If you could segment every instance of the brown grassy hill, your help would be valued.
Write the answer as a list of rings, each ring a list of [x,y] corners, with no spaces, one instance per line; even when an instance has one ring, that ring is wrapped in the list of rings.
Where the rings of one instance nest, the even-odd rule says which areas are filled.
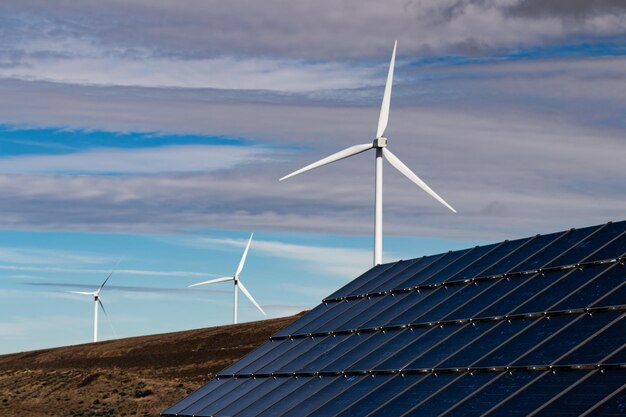
[[[122,339],[0,356],[0,416],[30,417],[51,416],[156,416],[162,411],[208,381],[213,375],[263,342],[272,334],[295,320],[300,315],[283,318],[180,332]]]

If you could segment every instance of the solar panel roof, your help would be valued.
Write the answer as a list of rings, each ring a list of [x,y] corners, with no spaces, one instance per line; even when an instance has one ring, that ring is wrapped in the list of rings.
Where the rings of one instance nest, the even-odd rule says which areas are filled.
[[[213,380],[161,414],[165,416],[526,416],[613,416],[626,414],[626,221],[497,243],[375,266],[328,297],[320,305],[271,337],[269,341],[219,373]]]

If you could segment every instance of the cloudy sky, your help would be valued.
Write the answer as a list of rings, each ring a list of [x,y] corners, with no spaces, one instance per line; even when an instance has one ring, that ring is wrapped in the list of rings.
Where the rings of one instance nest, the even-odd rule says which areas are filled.
[[[0,3],[0,353],[89,341],[91,330],[91,302],[64,291],[96,287],[118,265],[104,298],[115,332],[103,320],[101,331],[104,339],[229,323],[231,319],[231,287],[226,283],[187,291],[186,285],[233,272],[250,231],[256,235],[242,279],[272,318],[305,310],[370,266],[373,216],[373,156],[366,153],[279,184],[277,179],[307,163],[348,146],[373,140],[393,40],[399,42],[388,136],[391,150],[459,211],[454,215],[387,166],[385,173],[385,260],[405,259],[471,245],[623,219],[626,208],[626,3],[621,0],[540,0],[264,1],[25,1]],[[246,321],[262,318],[251,304],[242,300],[240,316]]]

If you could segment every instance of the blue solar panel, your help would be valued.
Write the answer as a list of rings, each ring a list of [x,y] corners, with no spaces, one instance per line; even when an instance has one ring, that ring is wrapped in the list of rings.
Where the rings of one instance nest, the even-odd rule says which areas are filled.
[[[572,415],[599,416],[624,415],[626,370],[626,221],[483,246],[376,266],[325,299],[324,303],[274,335],[270,340],[218,374],[216,378],[164,412],[163,416],[424,416],[547,416]]]

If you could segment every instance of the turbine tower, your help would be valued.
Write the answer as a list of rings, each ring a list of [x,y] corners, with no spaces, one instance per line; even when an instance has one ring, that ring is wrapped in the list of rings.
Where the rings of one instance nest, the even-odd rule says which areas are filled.
[[[262,314],[266,316],[266,314],[240,280],[240,273],[242,272],[253,236],[253,234],[251,234],[243,254],[236,271],[233,276],[218,278],[194,284],[188,286],[191,287],[227,281],[233,281],[234,285],[234,302],[233,323],[237,325],[238,319],[238,289],[240,289],[243,293],[256,307]]]
[[[94,320],[93,341],[96,342],[98,341],[98,307],[100,307],[107,318],[107,320],[109,319],[100,297],[100,293],[103,288],[113,273],[115,271],[111,271],[105,280],[96,291],[92,292],[68,291],[71,293],[85,295],[89,295],[94,297]]]
[[[372,149],[376,149],[375,160],[375,222],[374,245],[374,255],[373,262],[374,266],[382,264],[382,240],[383,227],[382,223],[383,203],[383,157],[395,168],[426,192],[450,210],[456,213],[455,209],[436,193],[387,148],[388,139],[384,136],[388,123],[397,41],[395,41],[387,78],[378,124],[376,136],[372,143],[363,144],[352,146],[304,167],[281,178],[280,181],[324,165],[329,164]]]

